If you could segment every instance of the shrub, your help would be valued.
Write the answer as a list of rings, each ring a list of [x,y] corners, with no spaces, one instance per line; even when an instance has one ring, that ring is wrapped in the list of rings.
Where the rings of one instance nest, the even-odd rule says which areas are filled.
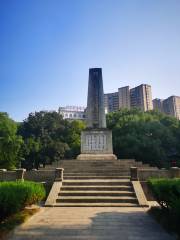
[[[154,196],[160,205],[161,207],[161,211],[159,208],[158,218],[160,218],[160,222],[169,230],[175,232],[180,236],[179,220],[180,218],[180,178],[178,179],[149,179],[148,183],[153,192]]]
[[[1,182],[0,185],[0,220],[1,220],[7,217],[12,214],[16,213],[21,210],[26,206],[37,203],[42,200],[45,196],[45,190],[42,184],[33,182],[25,181],[26,182],[17,181],[15,182]]]
[[[149,185],[152,190],[155,197],[159,204],[164,208],[169,208],[173,209],[179,207],[180,205],[180,179],[150,179],[148,182]],[[178,210],[177,208],[176,210]]]

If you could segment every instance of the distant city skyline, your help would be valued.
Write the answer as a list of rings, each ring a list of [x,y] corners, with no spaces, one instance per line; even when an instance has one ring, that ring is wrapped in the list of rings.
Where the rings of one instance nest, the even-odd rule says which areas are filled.
[[[18,0],[14,1],[8,0],[0,0],[0,87],[1,91],[0,98],[0,111],[6,111],[15,121],[21,121],[26,118],[30,112],[42,110],[58,110],[58,106],[73,105],[86,106],[87,98],[87,89],[88,69],[92,67],[101,67],[103,73],[104,93],[112,92],[116,89],[126,86],[133,88],[141,84],[149,84],[152,88],[152,97],[165,99],[173,95],[180,96],[180,14],[180,1],[174,0],[154,0],[150,1],[134,0],[123,1],[111,0],[98,1],[94,0],[61,1],[55,0],[34,0],[28,1]]]
[[[126,86],[119,88],[115,91],[110,93],[104,93],[104,101],[105,113],[115,112],[121,109],[129,109],[136,108],[140,109],[145,112],[153,109],[168,115],[175,117],[180,120],[180,96],[170,96],[166,99],[162,99],[156,98],[152,99],[152,90],[150,85],[142,84],[131,89],[130,86]],[[64,119],[74,120],[78,119],[85,120],[86,112],[86,107],[78,106],[60,106],[58,112],[62,115]]]

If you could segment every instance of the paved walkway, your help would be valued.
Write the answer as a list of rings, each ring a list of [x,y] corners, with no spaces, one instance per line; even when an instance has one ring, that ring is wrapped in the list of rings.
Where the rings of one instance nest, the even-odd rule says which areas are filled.
[[[64,207],[60,208],[45,208],[30,219],[24,224],[16,229],[14,234],[9,240],[83,240],[147,240],[173,240],[174,238],[170,237],[144,210],[140,208],[136,208],[96,207],[88,208],[90,207]]]

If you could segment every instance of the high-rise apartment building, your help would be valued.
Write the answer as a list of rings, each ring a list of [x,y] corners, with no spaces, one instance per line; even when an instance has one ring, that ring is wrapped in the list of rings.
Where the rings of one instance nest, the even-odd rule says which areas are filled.
[[[153,108],[168,115],[174,116],[175,117],[180,120],[180,97],[176,96],[171,96],[166,99],[154,99],[153,102]]]
[[[164,100],[163,103],[163,109],[164,113],[175,117],[180,120],[180,97],[178,96],[170,96],[170,97]]]
[[[157,99],[153,99],[153,109],[155,110],[159,110],[157,111],[163,112],[163,99],[161,99],[155,98]]]
[[[118,89],[118,92],[104,94],[104,98],[105,108],[106,113],[109,112],[116,111],[120,109],[125,108],[129,109],[132,107],[140,108],[141,110],[146,111],[151,110],[153,109],[152,96],[151,90],[151,86],[146,84],[143,84],[141,85],[131,89],[130,88],[129,86],[126,86]]]
[[[125,87],[118,88],[118,92],[119,104],[118,109],[125,108],[130,109],[130,90],[129,86],[125,86]]]
[[[131,107],[134,107],[139,108],[144,111],[152,110],[153,108],[152,99],[151,86],[146,84],[141,84],[141,85],[134,88],[130,89],[130,95]]]
[[[118,92],[116,92],[112,93],[104,94],[104,101],[105,111],[106,113],[116,111],[119,109],[119,101]]]

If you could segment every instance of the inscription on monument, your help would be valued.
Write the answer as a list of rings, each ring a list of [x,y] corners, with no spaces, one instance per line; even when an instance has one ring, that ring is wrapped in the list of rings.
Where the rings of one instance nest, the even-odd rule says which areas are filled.
[[[102,134],[100,135],[95,134],[95,135],[90,134],[92,135],[86,135],[85,137],[85,141],[84,150],[87,151],[99,151],[106,150],[107,148],[107,142],[106,135]]]

